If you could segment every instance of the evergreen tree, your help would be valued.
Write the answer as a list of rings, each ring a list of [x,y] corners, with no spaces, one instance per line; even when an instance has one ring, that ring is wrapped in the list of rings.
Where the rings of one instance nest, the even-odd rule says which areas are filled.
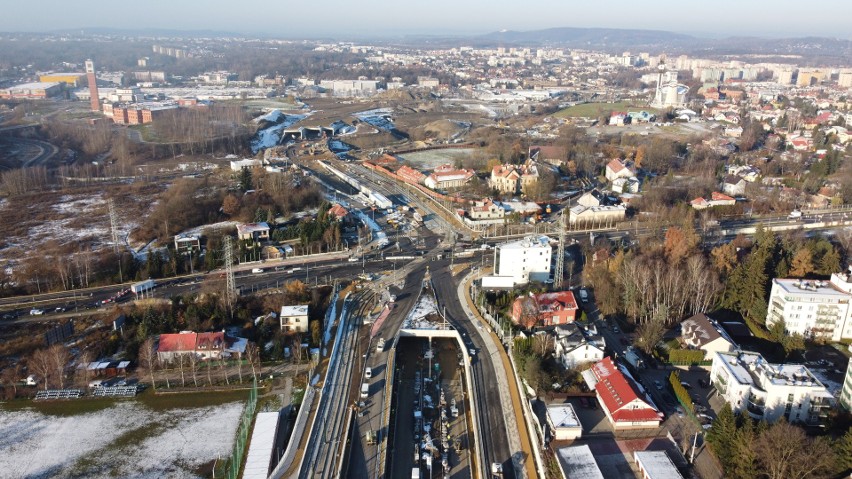
[[[844,473],[852,470],[852,429],[847,429],[846,433],[834,442],[834,448],[837,454],[839,472]]]
[[[247,167],[243,167],[240,172],[239,177],[239,183],[241,191],[247,191],[253,189],[253,181],[252,174],[251,170]]]
[[[707,434],[707,441],[712,447],[715,454],[722,462],[726,471],[732,467],[731,460],[736,449],[736,440],[737,428],[736,419],[730,405],[726,403],[719,412],[716,419],[713,421],[713,425]]]
[[[730,468],[726,469],[728,472],[728,476],[734,478],[749,479],[757,477],[756,464],[756,456],[752,447],[757,434],[750,420],[746,418],[743,425],[735,434],[732,455],[730,459]]]

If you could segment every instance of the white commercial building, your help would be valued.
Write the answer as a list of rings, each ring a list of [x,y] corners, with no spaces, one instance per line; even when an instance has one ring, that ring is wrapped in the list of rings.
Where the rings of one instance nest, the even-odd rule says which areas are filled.
[[[783,320],[785,330],[789,333],[797,333],[810,338],[819,338],[835,341],[843,339],[852,339],[852,310],[849,305],[852,298],[852,277],[849,273],[833,274],[830,281],[786,279],[773,279],[766,320],[766,325],[771,326]]]
[[[582,426],[573,407],[570,403],[564,404],[547,405],[547,422],[555,440],[560,441],[575,440],[580,438],[582,434]]]
[[[760,354],[752,352],[726,353],[716,352],[713,356],[711,372],[711,381],[722,399],[731,405],[734,412],[746,414],[755,419],[773,422],[783,417],[790,422],[800,422],[808,424],[818,424],[822,422],[835,402],[834,398],[828,390],[805,366],[797,364],[770,364]]]
[[[670,479],[683,478],[679,471],[671,459],[665,451],[634,451],[634,460],[639,471],[642,479]]]
[[[604,479],[604,476],[594,457],[588,445],[575,446],[560,448],[556,451],[562,470],[564,476],[573,479]]]
[[[495,248],[494,257],[495,273],[493,277],[483,277],[483,287],[487,287],[489,278],[497,277],[512,285],[526,284],[531,281],[545,282],[550,279],[551,272],[552,250],[549,236],[530,236],[520,240],[506,243],[499,245]]]

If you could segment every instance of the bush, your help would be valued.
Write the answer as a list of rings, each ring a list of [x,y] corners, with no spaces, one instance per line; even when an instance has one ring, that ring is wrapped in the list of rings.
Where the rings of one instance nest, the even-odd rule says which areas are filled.
[[[673,349],[668,352],[669,362],[677,364],[696,364],[704,361],[705,355],[704,351],[700,350],[680,349]]]

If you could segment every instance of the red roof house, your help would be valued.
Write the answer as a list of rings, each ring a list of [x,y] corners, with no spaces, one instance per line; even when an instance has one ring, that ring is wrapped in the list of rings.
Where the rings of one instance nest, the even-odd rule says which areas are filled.
[[[593,387],[606,415],[616,430],[650,428],[660,427],[663,415],[639,393],[638,387],[633,380],[620,371],[610,357],[605,357],[582,375],[588,383],[594,383]]]
[[[524,319],[525,311],[529,311],[531,307],[538,313],[536,326],[551,326],[571,323],[575,321],[578,308],[576,300],[572,291],[561,291],[563,292],[546,293],[517,298],[513,304],[512,311],[512,318],[513,322],[518,323]]]

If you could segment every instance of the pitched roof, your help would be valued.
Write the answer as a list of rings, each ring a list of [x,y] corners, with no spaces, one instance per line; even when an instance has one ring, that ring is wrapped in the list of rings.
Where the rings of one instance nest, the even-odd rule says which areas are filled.
[[[614,421],[620,422],[660,421],[660,413],[641,398],[633,385],[616,366],[610,357],[606,357],[591,368],[597,380],[595,390]],[[626,408],[629,404],[632,408]]]
[[[626,168],[624,164],[618,159],[614,159],[609,162],[608,161],[607,168],[608,168],[614,172],[617,173]]]
[[[339,219],[343,218],[349,214],[348,210],[340,204],[335,204],[329,209],[329,213],[335,216]]]
[[[718,192],[713,191],[711,195],[711,199],[715,201],[735,201],[735,199],[729,196],[719,192]]]
[[[713,325],[705,314],[699,313],[685,320],[681,323],[682,331],[682,336],[694,346],[699,348],[721,337],[721,335]]]
[[[194,351],[196,344],[198,334],[193,332],[188,333],[170,334],[160,334],[157,352],[175,352]]]

